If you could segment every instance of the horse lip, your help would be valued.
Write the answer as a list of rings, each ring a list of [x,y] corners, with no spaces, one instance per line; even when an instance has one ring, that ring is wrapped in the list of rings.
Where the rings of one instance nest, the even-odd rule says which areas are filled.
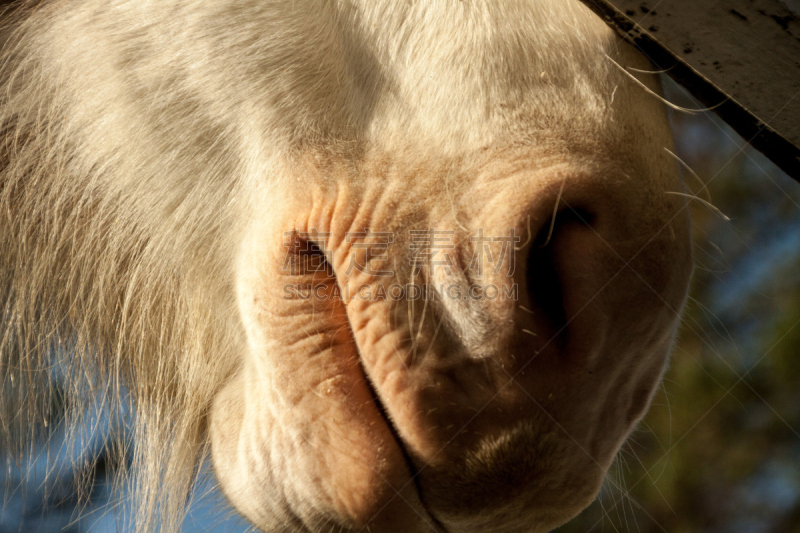
[[[436,519],[423,498],[418,474],[427,466],[416,467],[409,451],[407,443],[403,439],[389,412],[387,407],[381,399],[379,394],[366,367],[361,347],[354,334],[354,330],[351,318],[348,313],[348,323],[354,344],[358,352],[358,358],[363,380],[372,398],[373,403],[399,450],[402,456],[409,474],[409,481],[397,490],[393,498],[402,498],[400,492],[407,487],[409,483],[413,483],[414,492],[425,516],[419,516],[434,533],[449,533],[447,529]],[[385,505],[389,504],[390,499]]]

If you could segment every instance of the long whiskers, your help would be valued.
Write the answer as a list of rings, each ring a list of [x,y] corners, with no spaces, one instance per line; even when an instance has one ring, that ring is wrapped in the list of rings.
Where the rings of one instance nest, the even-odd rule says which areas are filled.
[[[701,185],[701,189],[705,190],[708,201],[711,201],[711,197],[710,192],[707,187],[705,183],[689,165],[683,160],[669,149],[665,147],[664,150],[671,156],[698,181]]]
[[[695,195],[681,192],[668,191],[664,194],[679,196],[698,201],[704,205],[713,212],[722,218],[726,221],[730,221],[730,218],[724,214],[721,210],[708,201]]]
[[[553,210],[553,212],[546,240],[539,248],[545,248],[549,243],[551,239],[554,229],[558,209],[565,185],[566,181],[566,176],[562,181],[556,200]]]
[[[612,58],[606,54],[606,58],[610,61],[621,71],[635,83],[643,89],[649,94],[655,97],[672,109],[689,114],[696,114],[713,110],[720,106],[727,101],[727,99],[711,107],[695,109],[686,108],[670,102],[660,95],[652,90],[645,84],[638,79],[627,69],[619,64]]]

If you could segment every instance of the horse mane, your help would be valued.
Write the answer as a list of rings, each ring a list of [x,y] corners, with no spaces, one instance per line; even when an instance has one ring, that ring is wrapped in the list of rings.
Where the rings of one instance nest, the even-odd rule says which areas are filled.
[[[102,136],[131,135],[114,111],[113,92],[105,108],[74,112],[80,95],[52,56],[53,18],[49,3],[24,2],[6,16],[3,32],[6,36],[0,74],[0,338],[0,447],[18,461],[32,452],[32,443],[46,443],[55,435],[69,446],[79,446],[82,426],[99,423],[98,414],[129,428],[111,434],[105,453],[121,468],[117,490],[128,484],[136,531],[174,531],[181,522],[188,496],[206,455],[206,416],[213,395],[233,369],[231,351],[236,349],[235,324],[219,328],[225,300],[226,265],[207,256],[224,250],[215,249],[219,234],[236,225],[229,206],[236,201],[236,185],[217,185],[232,169],[221,142],[211,147],[197,137],[220,134],[189,127],[172,146],[161,148],[174,154],[169,158],[153,158],[150,145],[107,142]],[[165,191],[163,176],[168,171],[179,177],[170,184],[180,190]],[[193,216],[191,228],[181,221]],[[162,168],[166,159],[173,168]]]

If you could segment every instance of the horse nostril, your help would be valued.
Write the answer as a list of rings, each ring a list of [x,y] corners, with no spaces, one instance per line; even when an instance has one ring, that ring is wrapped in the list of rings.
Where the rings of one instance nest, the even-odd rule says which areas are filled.
[[[568,319],[565,312],[563,279],[560,267],[564,259],[565,252],[562,248],[565,233],[573,231],[590,230],[595,218],[593,214],[585,209],[568,207],[559,211],[552,220],[542,228],[536,238],[531,244],[526,260],[526,273],[525,282],[531,307],[539,311],[540,317],[546,321],[554,333],[558,333],[566,326]]]
[[[326,253],[324,240],[317,239],[315,234],[301,234],[297,232],[293,232],[284,239],[285,257],[282,269],[284,273],[298,276],[310,276],[316,280],[333,277],[333,270]]]

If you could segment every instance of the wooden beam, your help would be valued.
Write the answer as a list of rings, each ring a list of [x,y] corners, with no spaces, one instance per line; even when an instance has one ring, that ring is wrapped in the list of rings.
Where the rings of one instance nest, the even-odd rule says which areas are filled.
[[[629,0],[581,0],[600,16],[628,42],[637,47],[651,59],[658,69],[663,69],[704,105],[711,108],[739,134],[796,180],[800,181],[800,17],[789,8],[800,4],[797,0]]]

